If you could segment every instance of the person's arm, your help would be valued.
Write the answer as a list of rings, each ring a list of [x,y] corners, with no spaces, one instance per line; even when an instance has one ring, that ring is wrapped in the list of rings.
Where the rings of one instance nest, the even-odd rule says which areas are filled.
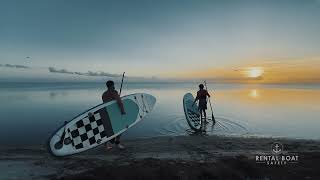
[[[207,90],[207,96],[210,98],[211,97],[209,93],[208,92]]]
[[[101,98],[102,98],[103,103],[107,102],[106,101],[105,97],[105,93],[103,93]]]
[[[193,103],[192,105],[193,107],[196,102],[197,100],[198,102],[198,98],[196,98]]]
[[[194,105],[199,99],[199,96],[197,92],[197,95],[192,105],[193,107]]]
[[[114,96],[115,101],[116,100],[119,107],[121,111],[121,114],[126,114],[124,108],[122,101],[117,91],[115,91]]]

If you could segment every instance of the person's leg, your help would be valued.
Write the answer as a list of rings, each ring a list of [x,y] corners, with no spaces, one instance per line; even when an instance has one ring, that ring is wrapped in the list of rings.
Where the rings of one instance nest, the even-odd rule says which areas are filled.
[[[120,143],[120,139],[121,135],[118,136],[112,139],[106,143],[105,144],[106,149],[109,150],[113,148],[113,144],[114,144],[120,149],[124,149],[125,147],[121,144]]]
[[[204,121],[203,120],[203,109],[200,109],[201,118],[200,116],[201,124],[201,129],[203,130]]]
[[[200,108],[198,109],[200,113],[200,121],[202,118],[202,109]]]
[[[205,109],[201,110],[203,111],[203,117],[205,121],[206,119],[206,113]]]
[[[120,144],[120,135],[114,138],[114,142],[116,145]]]
[[[113,144],[117,144],[117,137],[114,138],[106,142],[105,145],[106,149],[109,150],[113,148]]]
[[[106,151],[107,150],[109,150],[113,148],[113,145],[111,141],[107,141],[105,144]]]
[[[120,139],[121,135],[120,135],[115,138],[115,142],[116,146],[120,149],[124,149],[125,147],[121,144],[120,143]]]
[[[203,113],[203,116],[201,117],[205,116],[203,117],[205,118],[201,118],[201,124],[202,128],[201,126],[203,132],[205,132],[206,128],[206,123],[205,114],[205,110],[203,109],[202,108],[201,113]]]
[[[199,106],[198,110],[200,114],[200,129],[202,129],[202,111],[200,107]]]

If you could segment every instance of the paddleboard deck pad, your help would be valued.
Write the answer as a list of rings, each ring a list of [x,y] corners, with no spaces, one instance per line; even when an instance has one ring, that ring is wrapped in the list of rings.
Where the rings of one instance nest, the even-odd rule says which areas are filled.
[[[48,148],[50,153],[55,156],[64,156],[79,153],[91,149],[108,141],[119,135],[142,120],[145,116],[151,112],[156,102],[156,98],[152,95],[141,93],[124,96],[121,98],[123,103],[126,114],[122,115],[119,107],[116,101],[112,101],[98,105],[77,116],[58,129],[49,139],[48,144]]]
[[[193,101],[194,103],[194,98],[192,94],[190,93],[188,93],[184,95],[183,99],[183,103],[184,111],[188,125],[190,126],[190,128],[197,131],[201,129],[201,124],[200,113],[198,109],[198,105],[195,103],[192,107]]]

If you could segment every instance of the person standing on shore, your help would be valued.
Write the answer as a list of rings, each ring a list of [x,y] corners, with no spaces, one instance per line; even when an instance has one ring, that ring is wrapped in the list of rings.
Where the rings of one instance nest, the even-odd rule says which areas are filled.
[[[210,97],[210,96],[208,92],[204,89],[204,85],[202,84],[200,84],[199,87],[199,92],[198,90],[197,95],[193,103],[193,105],[198,101],[199,101],[198,108],[200,112],[200,116],[201,120],[201,122],[203,118],[202,118],[204,115],[204,119],[206,122],[206,117],[207,101],[207,97],[211,98]],[[203,115],[202,114],[203,112]]]
[[[105,103],[113,100],[117,100],[116,101],[120,109],[121,113],[122,114],[126,114],[124,108],[122,101],[117,91],[115,90],[114,83],[114,82],[110,80],[106,82],[106,85],[108,89],[104,92],[102,96],[102,101]],[[125,147],[121,144],[120,143],[120,135],[109,141],[105,144],[107,150],[108,150],[112,149],[113,145],[113,143],[116,144],[119,149],[124,149]]]

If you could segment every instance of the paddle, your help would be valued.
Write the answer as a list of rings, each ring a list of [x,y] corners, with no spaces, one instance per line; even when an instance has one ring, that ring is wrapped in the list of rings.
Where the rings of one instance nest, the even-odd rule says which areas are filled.
[[[209,96],[209,102],[212,114],[212,119],[215,124],[215,119],[213,113],[211,101]],[[205,86],[205,87],[208,92],[208,90],[207,85],[205,80],[204,82]]]
[[[123,72],[121,84],[120,89],[119,96],[121,96],[122,87],[124,78],[125,72]]]
[[[64,130],[60,138],[60,140],[53,146],[57,149],[61,149],[63,146],[63,142],[65,138],[66,132],[66,125],[64,128]],[[65,126],[67,123],[69,122],[65,121],[64,124]]]

